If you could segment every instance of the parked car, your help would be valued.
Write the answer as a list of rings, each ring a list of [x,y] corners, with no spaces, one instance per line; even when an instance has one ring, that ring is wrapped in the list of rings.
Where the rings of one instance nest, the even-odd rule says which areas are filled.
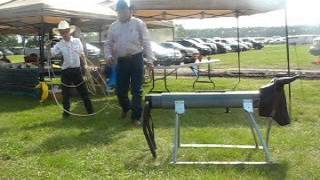
[[[314,55],[315,56],[320,56],[320,37],[316,38],[313,40],[313,43],[309,50],[310,54]]]
[[[243,43],[239,43],[236,41],[228,39],[222,39],[219,41],[227,44],[229,44],[232,49],[232,51],[236,52],[241,51],[245,51],[250,49],[244,44]],[[238,48],[238,44],[239,46],[239,51]]]
[[[165,48],[154,42],[151,42],[151,48],[157,60],[153,63],[156,65],[165,65],[163,66],[177,65],[181,64],[183,61],[183,56],[180,51],[175,49]]]
[[[200,54],[205,56],[206,55],[210,55],[211,53],[211,49],[207,46],[201,44],[191,40],[184,39],[184,40],[175,41],[178,43],[186,47],[190,47],[195,48],[200,52]]]
[[[86,43],[87,51],[89,60],[90,59],[96,59],[101,57],[101,50],[97,47],[89,43]]]
[[[209,43],[204,41],[200,38],[192,38],[194,39],[190,39],[197,42],[203,45],[205,45],[211,48],[211,54],[216,54],[218,50],[217,51],[217,47],[215,43]]]
[[[178,43],[174,42],[163,42],[165,43],[161,43],[160,45],[166,48],[170,48],[179,50],[182,53],[183,57],[183,61],[185,64],[190,63],[194,63],[198,57],[199,56],[199,52],[198,50],[194,48],[186,47]]]
[[[245,42],[250,42],[252,44],[252,48],[257,49],[262,49],[264,47],[263,43],[256,41],[253,39],[247,38],[243,38],[242,41]]]
[[[7,56],[14,55],[14,53],[7,48],[3,47],[0,47],[0,51],[5,55]]]
[[[242,44],[246,46],[247,46],[248,49],[246,50],[249,50],[253,48],[253,44],[250,42],[245,42],[240,39],[241,40],[236,40],[237,43],[238,41]]]
[[[217,47],[217,53],[219,54],[228,52],[232,51],[231,47],[228,45],[224,43],[220,42],[215,42],[214,39],[208,38],[202,38],[203,41],[210,43],[215,43]]]
[[[24,48],[19,46],[15,47],[11,47],[10,50],[11,51],[15,54],[13,55],[23,55],[24,53]]]
[[[286,41],[284,37],[272,37],[272,38],[269,42],[269,44],[284,44]]]
[[[213,40],[213,41],[217,43],[221,43],[227,45],[229,47],[230,47],[231,50],[229,51],[237,52],[238,47],[237,43],[234,42],[230,40],[216,37],[211,39]]]
[[[88,54],[88,58],[91,59],[96,59],[100,57],[101,57],[101,50],[95,46],[91,45],[90,43],[86,43]],[[29,55],[33,53],[38,55],[39,57],[40,52],[39,47],[34,47],[36,48],[25,48],[25,55]],[[48,57],[48,52],[46,48],[45,48],[44,52],[44,56],[47,57]]]

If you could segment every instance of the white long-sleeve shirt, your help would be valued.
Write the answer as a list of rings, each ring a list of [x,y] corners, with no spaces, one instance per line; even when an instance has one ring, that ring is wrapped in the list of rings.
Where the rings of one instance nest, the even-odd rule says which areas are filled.
[[[54,56],[58,54],[62,54],[64,60],[62,65],[62,69],[73,68],[81,67],[80,66],[80,55],[84,53],[83,51],[83,47],[81,42],[80,39],[71,37],[70,41],[66,41],[62,39],[62,40],[55,45],[51,51],[52,55]]]
[[[155,59],[151,49],[150,41],[148,35],[148,31],[145,23],[141,20],[132,16],[129,21],[124,23],[118,20],[111,24],[109,28],[107,38],[104,45],[104,51],[106,59],[112,58],[116,59],[120,57],[124,57],[136,54],[142,52],[144,53],[148,61],[152,61]]]
[[[84,34],[83,34],[81,29],[77,26],[76,27],[76,28],[74,32],[73,33],[73,37],[75,38],[79,38],[82,44],[83,48],[83,50],[86,56],[88,55],[88,53],[86,43],[84,36]]]

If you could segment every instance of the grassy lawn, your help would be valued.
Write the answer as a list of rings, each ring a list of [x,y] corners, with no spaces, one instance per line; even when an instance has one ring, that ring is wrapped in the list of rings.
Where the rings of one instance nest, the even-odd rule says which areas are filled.
[[[61,119],[61,111],[51,100],[41,104],[36,100],[30,98],[5,95],[0,95],[1,106],[0,111],[0,179],[33,179],[37,178],[46,179],[144,179],[316,179],[320,178],[320,150],[318,145],[320,137],[320,113],[319,109],[320,103],[319,89],[320,81],[298,80],[292,84],[292,106],[293,121],[291,125],[286,127],[274,126],[271,135],[271,151],[276,164],[265,166],[207,166],[203,165],[175,166],[171,165],[174,118],[174,112],[170,110],[153,110],[153,119],[155,123],[156,137],[158,145],[158,157],[155,161],[149,152],[141,128],[134,127],[129,120],[122,120],[118,118],[120,110],[117,106],[115,96],[103,99],[94,99],[95,108],[99,109],[106,102],[110,102],[110,108],[96,116],[87,118],[73,117],[67,120]],[[238,109],[231,109],[231,113],[225,114],[223,109],[198,109],[188,111],[182,119],[182,142],[187,143],[234,143],[251,144],[253,141],[242,111]],[[230,150],[226,151],[219,150],[184,150],[179,152],[179,158],[187,160],[197,159],[206,160],[228,160],[232,159],[243,160],[263,160],[263,153],[256,151]],[[192,79],[182,78],[177,80],[171,79],[167,82],[172,91],[192,91]],[[267,83],[270,79],[242,79],[237,90],[254,90]],[[238,79],[228,78],[216,78],[217,89],[231,89]],[[72,110],[76,112],[83,112],[83,103],[74,101]],[[266,127],[265,118],[259,118],[259,123],[262,127]],[[198,89],[206,89],[209,85],[199,84]],[[151,89],[148,85],[145,90]]]
[[[268,45],[261,50],[253,50],[242,52],[240,53],[241,68],[252,68],[273,69],[287,69],[287,64],[286,49],[285,45]],[[309,53],[309,45],[298,45],[296,46],[290,46],[290,59],[291,65],[289,66],[293,69],[310,69],[319,70],[319,66],[311,63],[317,58]],[[211,57],[222,60],[214,67],[221,68],[237,68],[238,64],[237,53],[229,53],[225,54],[219,54]]]
[[[13,63],[17,63],[24,62],[24,55],[14,55],[12,56],[8,56],[8,59]]]

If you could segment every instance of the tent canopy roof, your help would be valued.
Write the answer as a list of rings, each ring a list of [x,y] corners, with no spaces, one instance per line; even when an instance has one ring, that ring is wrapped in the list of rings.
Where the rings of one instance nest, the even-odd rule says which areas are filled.
[[[89,31],[94,29],[91,28],[99,28],[98,24],[104,24],[109,21],[110,23],[115,20],[116,15],[115,11],[110,8],[95,4],[91,3],[87,3],[83,1],[69,0],[7,0],[6,2],[0,1],[0,29],[1,33],[30,33],[32,34],[37,33],[41,25],[45,24],[45,27],[50,29],[58,24],[62,20],[68,20],[71,18],[80,18],[83,23],[84,27],[83,29]],[[84,25],[89,24],[88,27]],[[96,26],[92,26],[93,23]]]
[[[61,20],[66,20],[70,21],[71,18],[77,18],[81,19],[81,29],[85,32],[98,32],[103,30],[106,26],[111,24],[116,18],[116,12],[108,6],[104,6],[86,1],[74,0],[6,0],[2,1],[0,0],[0,32],[4,34],[38,34],[42,25],[47,32],[57,25]],[[172,23],[164,22],[147,22],[148,28],[169,28],[173,27]]]
[[[142,18],[146,20],[168,20],[186,18],[203,18],[226,17],[234,17],[247,15],[251,15],[285,8],[286,0],[131,0],[131,4],[135,10],[135,16]]]

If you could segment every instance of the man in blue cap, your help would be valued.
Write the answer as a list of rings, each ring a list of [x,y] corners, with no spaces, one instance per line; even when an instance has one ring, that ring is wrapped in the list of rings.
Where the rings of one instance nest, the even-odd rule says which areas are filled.
[[[148,31],[145,23],[141,20],[132,16],[132,9],[125,0],[119,0],[116,5],[116,10],[118,14],[118,19],[109,27],[108,34],[105,44],[105,53],[107,64],[113,64],[117,63],[117,75],[116,92],[119,103],[122,109],[122,118],[126,117],[129,110],[132,110],[131,119],[137,125],[141,125],[142,103],[142,95],[143,91],[142,84],[143,86],[144,64],[143,55],[147,58],[147,64],[151,67],[153,67],[153,62],[155,59],[151,49],[150,41],[148,35]],[[131,88],[132,100],[129,100],[128,95],[129,88]]]

